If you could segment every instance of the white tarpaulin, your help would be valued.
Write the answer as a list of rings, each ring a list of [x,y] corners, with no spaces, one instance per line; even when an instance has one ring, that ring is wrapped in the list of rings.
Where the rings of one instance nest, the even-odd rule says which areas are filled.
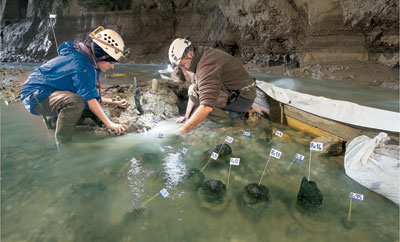
[[[341,122],[364,127],[394,132],[400,132],[400,113],[383,110],[359,105],[351,102],[335,100],[323,97],[319,97],[301,93],[287,89],[281,88],[269,83],[258,81],[257,86],[269,96],[274,99],[280,102],[310,113],[314,114],[318,116]]]
[[[366,136],[358,136],[351,141],[346,149],[344,164],[346,174],[354,180],[366,187],[390,199],[398,204],[400,203],[399,185],[400,159],[399,161],[400,149],[399,145],[386,145],[386,143],[389,139],[386,133],[381,132],[373,139]]]

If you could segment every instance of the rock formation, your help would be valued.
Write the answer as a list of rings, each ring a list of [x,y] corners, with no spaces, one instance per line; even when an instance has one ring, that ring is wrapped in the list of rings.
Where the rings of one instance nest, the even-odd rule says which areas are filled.
[[[295,67],[316,62],[329,61],[355,60],[360,61],[375,60],[391,66],[398,66],[398,13],[398,3],[394,0],[378,0],[374,1],[356,0],[322,0],[318,1],[304,0],[269,1],[223,0],[214,1],[200,0],[92,0],[88,1],[74,0],[57,0],[45,3],[26,0],[3,0],[1,12],[1,61],[43,61],[55,56],[56,52],[49,13],[58,14],[54,24],[57,42],[82,39],[99,25],[120,31],[131,53],[128,61],[142,63],[167,63],[167,52],[169,45],[174,38],[190,35],[195,43],[221,48],[234,55],[240,56],[245,63],[254,63],[269,66],[286,64]]]

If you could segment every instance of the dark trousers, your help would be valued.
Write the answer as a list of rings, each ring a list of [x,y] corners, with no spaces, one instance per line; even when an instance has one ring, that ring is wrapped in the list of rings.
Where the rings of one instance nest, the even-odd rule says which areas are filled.
[[[254,99],[246,99],[240,96],[231,101],[230,103],[228,100],[228,104],[223,108],[217,108],[215,107],[211,113],[208,116],[209,119],[216,122],[222,122],[222,123],[231,121],[232,120],[239,118],[245,114],[251,107],[254,101]]]
[[[216,122],[228,122],[232,120],[240,117],[248,111],[251,107],[255,99],[246,99],[240,96],[236,96],[236,94],[221,88],[220,92],[219,97],[217,101],[216,107],[214,107],[212,112],[208,116],[209,119]],[[190,99],[196,106],[200,106],[200,101],[197,93],[192,89],[194,88],[189,88],[188,94]]]
[[[48,117],[57,117],[56,130],[56,139],[60,142],[67,142],[71,140],[73,131],[81,116],[83,111],[86,106],[84,101],[82,97],[77,94],[67,91],[58,91],[54,92],[40,103],[42,104],[35,107],[35,111]]]

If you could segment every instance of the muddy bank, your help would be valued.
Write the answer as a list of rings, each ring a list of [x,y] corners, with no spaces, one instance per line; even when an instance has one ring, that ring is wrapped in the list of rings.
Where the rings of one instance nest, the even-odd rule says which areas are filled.
[[[179,111],[178,107],[180,101],[168,81],[158,80],[154,79],[143,86],[140,87],[138,93],[134,85],[114,85],[106,87],[103,87],[102,96],[116,100],[123,100],[128,103],[128,107],[125,109],[112,104],[104,106],[110,111],[110,117],[111,121],[125,125],[128,127],[127,132],[144,132],[149,130],[156,126],[159,121],[169,119],[179,115]],[[97,129],[98,131],[102,131],[104,129]]]
[[[30,73],[30,71],[29,70],[21,69],[12,69],[0,68],[0,103],[4,103],[6,105],[10,105],[8,104],[19,102],[20,96],[20,92],[22,83],[24,82]]]
[[[183,106],[181,98],[178,97],[181,92],[185,94],[186,90],[183,86],[183,83],[177,83],[173,81],[159,80],[154,79],[139,87],[139,92],[136,91],[136,87],[133,84],[129,85],[102,85],[101,91],[102,96],[116,100],[125,100],[129,106],[125,109],[112,104],[102,104],[106,109],[110,119],[114,122],[126,125],[128,128],[127,132],[143,132],[152,129],[159,121],[168,119],[179,115],[179,106]],[[20,91],[23,83],[31,72],[23,69],[11,69],[0,68],[0,102],[8,106],[13,103],[20,103]],[[97,126],[92,126],[94,123],[87,119],[84,123],[88,125],[85,129],[93,129],[98,133],[108,133],[109,131],[105,128]],[[135,100],[135,93],[143,111],[142,113],[139,112]]]

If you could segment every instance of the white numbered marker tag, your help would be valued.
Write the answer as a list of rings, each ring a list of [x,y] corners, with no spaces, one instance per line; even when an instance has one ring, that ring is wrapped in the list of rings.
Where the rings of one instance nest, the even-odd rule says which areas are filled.
[[[283,135],[284,134],[280,131],[278,129],[275,133],[276,136],[282,137]]]
[[[219,155],[218,153],[213,152],[211,156],[212,159],[217,160],[217,159]]]
[[[159,191],[161,192],[159,192],[162,198],[166,198],[169,194],[167,190],[165,188],[161,190]]]
[[[160,133],[158,136],[158,138],[162,139],[164,137],[163,134]]]
[[[364,195],[351,192],[350,193],[349,197],[354,200],[363,201],[363,199]]]
[[[180,154],[185,155],[188,150],[189,149],[183,148],[180,152]]]
[[[240,162],[240,158],[230,158],[230,165],[237,165],[238,166]]]
[[[146,96],[149,97],[153,96],[152,95],[150,92],[146,92]]]
[[[225,142],[232,143],[234,139],[232,137],[228,136],[227,136],[225,140]]]
[[[154,120],[154,121],[152,122],[156,124],[160,122],[158,120]]]
[[[251,138],[250,137],[250,132],[243,132],[243,136]]]
[[[321,151],[323,150],[323,143],[315,142],[311,142],[310,145],[310,150]]]
[[[295,158],[295,160],[302,162],[304,160],[304,156],[300,154],[296,153]]]
[[[54,14],[49,14],[49,16],[51,19],[55,19],[56,17],[56,15]]]
[[[280,151],[273,149],[272,148],[270,152],[270,156],[271,156],[275,158],[280,159],[282,153]]]

